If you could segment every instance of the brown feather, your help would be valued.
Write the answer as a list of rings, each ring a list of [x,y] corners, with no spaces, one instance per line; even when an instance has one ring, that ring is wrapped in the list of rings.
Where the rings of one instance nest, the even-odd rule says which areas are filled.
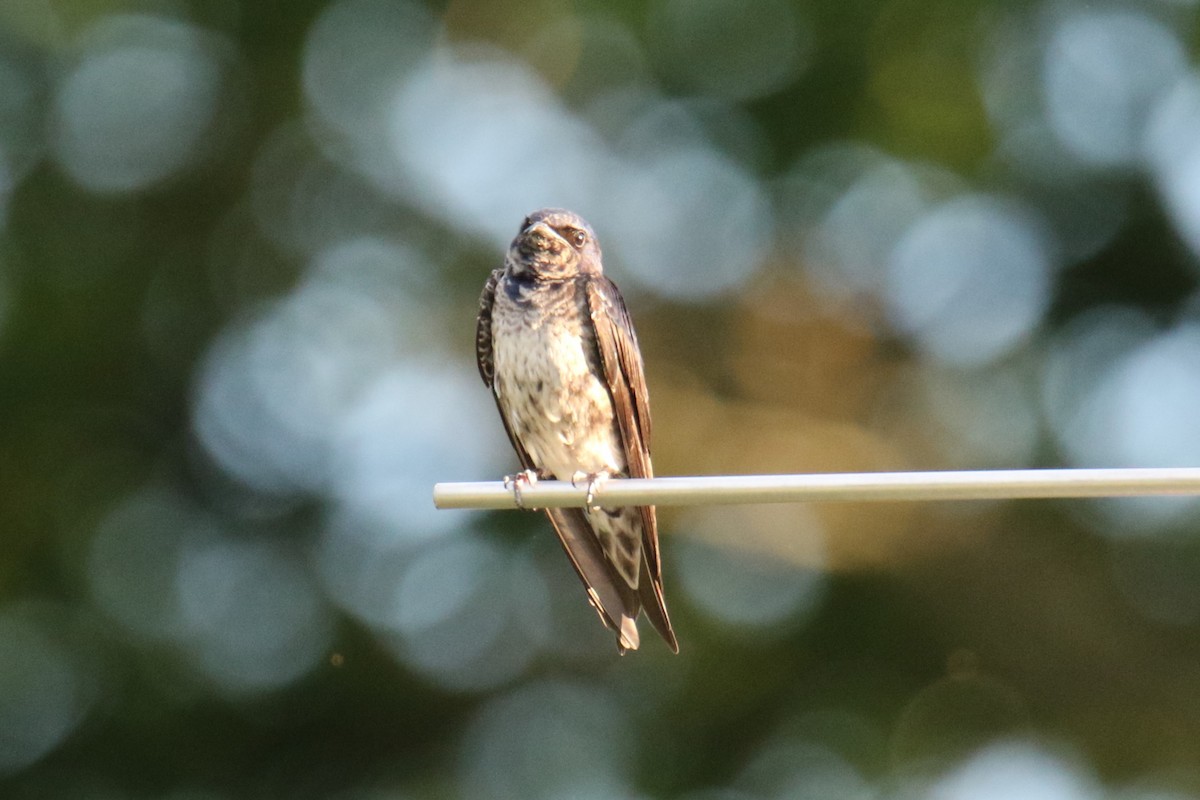
[[[594,331],[607,385],[610,389],[630,478],[653,478],[650,454],[650,420],[648,394],[643,365],[635,333],[622,297],[614,283],[603,275],[589,275],[582,279],[586,286],[589,314]],[[643,548],[647,581],[639,581],[641,601],[652,624],[674,651],[678,653],[678,645],[665,605],[655,508],[642,505],[639,509],[643,523]]]

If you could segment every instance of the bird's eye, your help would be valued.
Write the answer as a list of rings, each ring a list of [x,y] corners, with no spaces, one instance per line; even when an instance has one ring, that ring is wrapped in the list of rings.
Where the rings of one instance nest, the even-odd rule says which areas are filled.
[[[519,233],[525,231],[529,226],[531,222],[530,218],[527,216],[523,221],[520,226]]]
[[[576,229],[570,232],[570,238],[576,247],[581,247],[587,242],[587,235],[585,231]]]

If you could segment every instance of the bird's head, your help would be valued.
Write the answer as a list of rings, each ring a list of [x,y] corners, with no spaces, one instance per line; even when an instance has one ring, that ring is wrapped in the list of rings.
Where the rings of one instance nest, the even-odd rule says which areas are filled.
[[[506,259],[508,270],[516,277],[551,281],[570,280],[581,274],[599,274],[602,270],[600,249],[591,227],[578,215],[568,210],[548,208],[536,211],[525,218],[517,235],[510,246]]]

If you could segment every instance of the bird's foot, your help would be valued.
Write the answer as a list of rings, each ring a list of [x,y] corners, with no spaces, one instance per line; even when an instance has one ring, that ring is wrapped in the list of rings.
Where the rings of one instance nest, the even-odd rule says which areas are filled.
[[[520,509],[526,510],[523,500],[521,490],[522,485],[533,486],[538,482],[538,475],[536,471],[532,469],[527,469],[523,471],[512,475],[505,476],[503,480],[503,484],[506,489],[511,489],[513,493],[516,506]]]
[[[602,471],[595,473],[587,473],[580,470],[572,474],[571,479],[572,486],[578,488],[579,482],[587,480],[587,492],[585,502],[586,511],[594,512],[599,510],[599,506],[594,502],[597,489],[606,481],[609,479],[610,475],[607,471]]]

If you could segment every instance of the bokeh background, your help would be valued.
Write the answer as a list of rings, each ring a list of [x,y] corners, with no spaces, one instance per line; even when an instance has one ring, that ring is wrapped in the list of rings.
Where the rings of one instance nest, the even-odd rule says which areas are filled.
[[[433,482],[496,479],[516,466],[473,359],[477,293],[525,214],[546,204],[572,207],[593,222],[640,330],[655,416],[654,456],[659,474],[1200,464],[1200,12],[1196,0],[595,0],[291,0],[3,0],[0,4],[0,796],[18,798],[524,798],[1181,800],[1200,797],[1200,505],[1196,499],[663,509],[666,585],[683,652],[672,657],[645,625],[642,651],[618,658],[540,514],[435,512]]]

